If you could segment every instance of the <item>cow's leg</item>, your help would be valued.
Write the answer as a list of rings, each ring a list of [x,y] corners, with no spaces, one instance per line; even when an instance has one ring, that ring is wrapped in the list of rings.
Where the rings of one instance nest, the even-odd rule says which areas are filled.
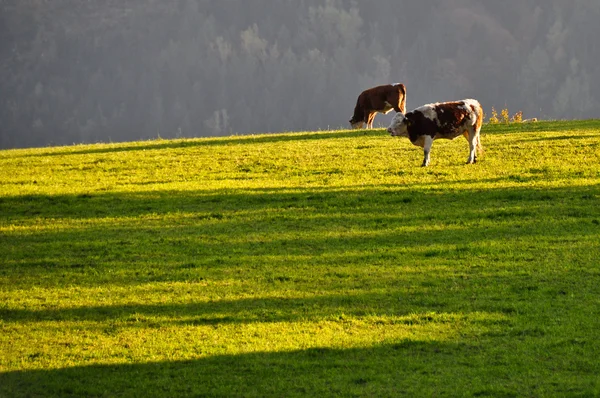
[[[432,137],[426,134],[423,138],[424,158],[422,165],[422,167],[425,167],[429,165],[430,161],[430,153],[433,141]]]
[[[481,154],[483,152],[483,148],[481,144],[481,137],[480,133],[481,129],[481,123],[478,123],[475,127],[475,143],[474,158],[474,162],[478,161],[477,160],[477,153]]]
[[[373,127],[373,123],[376,113],[370,113],[368,116],[367,128],[370,129],[374,128]]]
[[[469,155],[468,159],[466,163],[468,164],[472,164],[476,163],[477,159],[476,148],[477,150],[479,135],[474,132],[476,131],[471,130],[467,130],[464,135],[467,139],[469,143]]]

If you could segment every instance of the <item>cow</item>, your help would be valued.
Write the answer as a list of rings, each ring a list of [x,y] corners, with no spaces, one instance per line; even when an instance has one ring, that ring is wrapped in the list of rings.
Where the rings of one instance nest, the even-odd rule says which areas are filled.
[[[424,105],[406,114],[398,113],[393,118],[387,131],[393,136],[407,136],[413,144],[424,148],[424,159],[421,167],[429,166],[430,160],[430,152],[433,141],[438,138],[453,139],[463,134],[469,143],[470,149],[467,164],[474,164],[477,160],[476,149],[481,151],[480,132],[483,120],[483,111],[479,101],[472,99],[465,99],[460,101],[437,103]]]
[[[406,113],[405,105],[406,101],[406,88],[404,84],[398,83],[394,84],[384,85],[371,88],[364,91],[358,96],[353,116],[349,121],[353,129],[361,129],[365,123],[367,129],[371,129],[376,113],[386,114],[393,109],[397,112]]]

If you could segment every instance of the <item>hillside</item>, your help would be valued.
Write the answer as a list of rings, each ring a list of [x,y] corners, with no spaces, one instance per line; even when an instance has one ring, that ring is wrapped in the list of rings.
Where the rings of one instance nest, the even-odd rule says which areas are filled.
[[[600,120],[483,126],[483,152],[477,165],[464,165],[469,147],[464,139],[434,142],[430,168],[421,168],[422,151],[403,139],[393,139],[382,131],[329,131],[82,145],[0,151],[0,396],[174,396],[179,395],[276,396],[599,395],[600,262]]]

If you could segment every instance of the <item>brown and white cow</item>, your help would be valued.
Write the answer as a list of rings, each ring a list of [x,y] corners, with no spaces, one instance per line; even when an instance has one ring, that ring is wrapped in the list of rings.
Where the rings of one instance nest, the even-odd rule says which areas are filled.
[[[472,99],[466,99],[460,101],[429,104],[420,107],[406,114],[396,113],[387,131],[393,136],[407,136],[413,144],[424,148],[424,158],[422,166],[427,166],[430,162],[430,152],[433,141],[438,138],[453,139],[461,135],[465,137],[469,143],[470,149],[467,165],[477,162],[476,149],[481,151],[480,132],[483,120],[483,111],[479,101]]]
[[[367,129],[372,128],[373,123],[376,113],[386,114],[393,109],[397,112],[406,112],[405,106],[406,100],[406,88],[404,84],[398,83],[393,84],[384,85],[371,88],[364,91],[358,96],[353,116],[349,121],[353,129],[361,129],[365,123]]]

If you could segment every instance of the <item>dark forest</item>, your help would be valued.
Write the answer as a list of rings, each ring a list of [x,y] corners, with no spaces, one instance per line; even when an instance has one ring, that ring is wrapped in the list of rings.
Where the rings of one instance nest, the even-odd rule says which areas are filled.
[[[478,98],[488,115],[492,107],[523,112],[523,118],[556,119],[583,119],[600,117],[600,2],[596,0],[515,0],[495,1],[473,0],[171,0],[0,0],[0,148],[6,148],[149,139],[347,128],[358,93],[375,85],[402,82],[407,86],[407,110],[431,102]],[[384,124],[390,115],[376,117],[375,126]]]

